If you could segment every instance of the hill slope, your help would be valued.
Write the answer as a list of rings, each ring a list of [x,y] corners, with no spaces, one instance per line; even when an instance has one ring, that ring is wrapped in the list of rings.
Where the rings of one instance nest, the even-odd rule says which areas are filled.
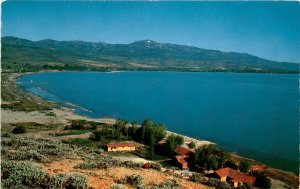
[[[26,66],[46,69],[71,67],[79,70],[83,69],[100,70],[163,70],[186,71],[213,71],[236,72],[252,72],[275,73],[298,73],[298,64],[271,61],[244,53],[226,52],[205,49],[188,46],[165,43],[159,43],[149,40],[138,41],[130,44],[116,44],[98,43],[78,41],[57,41],[48,39],[35,42],[29,40],[13,37],[2,37],[2,54],[3,70],[7,70]]]

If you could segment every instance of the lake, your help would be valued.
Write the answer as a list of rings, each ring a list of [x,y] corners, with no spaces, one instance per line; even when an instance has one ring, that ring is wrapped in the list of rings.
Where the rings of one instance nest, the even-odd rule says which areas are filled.
[[[111,72],[107,73],[79,72],[59,72],[55,73],[42,73],[25,75],[20,78],[21,86],[30,91],[47,99],[53,100],[68,107],[70,102],[83,108],[76,108],[77,113],[95,118],[107,116],[124,119],[132,121],[136,120],[140,123],[147,118],[152,118],[155,122],[166,124],[168,130],[174,131],[189,136],[214,142],[228,150],[247,157],[253,158],[274,167],[298,173],[299,107],[298,75],[258,74],[214,73],[166,72]]]

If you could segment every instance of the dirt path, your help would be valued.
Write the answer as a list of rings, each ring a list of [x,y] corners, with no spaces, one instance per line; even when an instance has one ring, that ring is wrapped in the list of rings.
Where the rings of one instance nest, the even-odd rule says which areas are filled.
[[[66,140],[79,138],[84,139],[89,138],[89,137],[92,133],[93,132],[89,132],[87,133],[76,135],[71,135],[57,136],[55,138],[56,140],[60,140],[62,141]]]

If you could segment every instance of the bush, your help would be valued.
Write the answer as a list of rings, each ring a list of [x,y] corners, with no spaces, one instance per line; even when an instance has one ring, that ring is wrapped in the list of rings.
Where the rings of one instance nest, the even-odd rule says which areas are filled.
[[[74,168],[85,169],[94,169],[96,168],[101,169],[105,169],[110,167],[114,165],[119,165],[116,161],[109,157],[99,157],[96,159],[90,159],[88,157],[85,161],[85,162],[79,164],[74,167]]]
[[[166,180],[160,184],[152,187],[151,189],[175,189],[179,187],[181,185],[174,179],[168,179]]]
[[[207,180],[204,178],[207,178],[203,176],[205,175],[200,173],[196,173],[192,175],[190,179],[192,181],[196,183],[203,183]]]
[[[45,156],[44,156],[36,151],[37,150],[26,150],[22,151],[18,150],[14,152],[10,152],[8,155],[8,158],[11,160],[31,160],[29,161],[35,160],[40,161],[44,161],[46,160]]]
[[[209,178],[208,182],[207,180],[207,185],[214,187],[217,187],[220,181],[219,179],[213,178]]]
[[[231,188],[229,184],[226,182],[219,182],[216,187],[216,189],[230,189]]]
[[[113,184],[109,187],[112,189],[126,189],[125,185],[121,184]]]
[[[68,173],[66,174],[58,174],[54,176],[51,180],[50,187],[52,189],[86,189],[88,186],[88,177],[85,175],[81,173]]]
[[[1,133],[1,137],[11,137],[12,134],[8,132],[2,131]]]
[[[161,170],[162,166],[160,163],[154,162],[152,163],[151,164],[153,169],[160,170]]]
[[[245,183],[241,185],[236,188],[237,189],[251,189],[254,187],[250,184]]]
[[[53,158],[54,156],[59,157],[70,155],[74,150],[72,146],[64,144],[58,141],[53,141],[45,139],[36,139],[18,136],[19,135],[13,135],[9,138],[2,138],[2,139],[1,143],[2,147],[9,147],[9,151],[10,150],[15,152],[11,152],[11,154],[7,154],[9,159],[14,160],[31,160],[44,161],[45,157],[49,157]]]
[[[190,149],[194,149],[196,146],[194,142],[193,141],[189,143],[188,146]]]
[[[6,162],[1,162],[1,173],[2,177],[1,179],[2,183],[2,187],[7,188],[47,188],[47,184],[49,180],[49,177],[47,173],[42,167],[38,166],[32,162],[27,162],[29,161],[24,162],[12,161],[4,161]]]
[[[26,132],[26,128],[23,126],[22,125],[15,127],[12,131],[12,133],[17,134],[21,134]]]
[[[142,187],[143,183],[143,177],[139,175],[133,174],[135,175],[130,175],[126,176],[126,179],[127,183],[132,185],[133,186],[138,187]]]

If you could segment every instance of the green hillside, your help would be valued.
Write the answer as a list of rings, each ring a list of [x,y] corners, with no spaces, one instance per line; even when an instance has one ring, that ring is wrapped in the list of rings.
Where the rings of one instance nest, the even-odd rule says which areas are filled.
[[[209,50],[188,46],[164,43],[159,43],[149,40],[139,41],[128,44],[117,44],[97,43],[78,41],[57,41],[48,39],[35,42],[29,40],[12,37],[2,37],[2,67],[3,71],[32,71],[52,69],[61,70],[103,71],[116,70],[162,70],[185,71],[211,71],[234,72],[248,72],[271,73],[298,73],[298,64],[271,61],[244,53],[225,52],[214,50]]]

